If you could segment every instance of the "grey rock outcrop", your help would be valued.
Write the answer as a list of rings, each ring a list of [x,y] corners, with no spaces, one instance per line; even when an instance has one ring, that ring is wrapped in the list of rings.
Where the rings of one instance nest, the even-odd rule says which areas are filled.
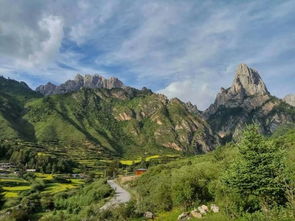
[[[210,115],[216,112],[220,106],[224,106],[233,108],[242,106],[244,108],[250,110],[260,105],[265,101],[270,98],[270,94],[267,89],[264,83],[258,73],[258,72],[244,64],[240,64],[237,69],[235,77],[231,87],[227,89],[221,88],[221,91],[219,92],[213,105],[210,106],[208,110],[205,111],[205,115]]]
[[[74,80],[69,80],[62,84],[58,86],[55,85],[51,83],[50,82],[45,85],[42,85],[36,88],[36,92],[37,91],[44,95],[61,94],[77,91],[82,88],[104,88],[108,89],[117,88],[122,88],[126,87],[124,85],[119,79],[112,77],[108,79],[96,74],[94,75],[89,75],[87,74],[83,76],[84,75],[77,74]]]
[[[290,105],[294,106],[295,108],[295,94],[290,94],[286,96],[283,98],[284,101]]]
[[[257,71],[248,67],[246,64],[240,64],[237,69],[234,81],[230,89],[229,88],[229,93],[234,94],[239,94],[244,96],[259,95],[261,96],[266,95],[270,95],[265,85]]]
[[[270,134],[279,126],[286,123],[292,123],[295,121],[295,117],[292,113],[294,110],[292,106],[286,104],[281,100],[272,96],[269,92],[257,71],[244,64],[240,64],[237,69],[234,80],[230,88],[225,89],[221,87],[221,91],[217,95],[215,101],[203,114],[214,131],[221,137],[227,140],[237,136],[246,124],[256,123],[261,126],[261,131],[266,134]]]

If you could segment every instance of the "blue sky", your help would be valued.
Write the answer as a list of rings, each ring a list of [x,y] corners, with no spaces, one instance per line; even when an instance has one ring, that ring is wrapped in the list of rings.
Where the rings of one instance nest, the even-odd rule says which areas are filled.
[[[48,82],[61,83],[79,73],[99,73],[106,77],[114,76],[119,78],[127,85],[139,88],[145,86],[170,97],[178,97],[184,101],[190,101],[203,110],[213,101],[220,88],[230,86],[233,79],[236,66],[241,63],[245,63],[259,71],[269,90],[273,95],[281,97],[294,92],[295,76],[295,0],[280,1],[276,0],[244,1],[176,0],[156,0],[120,0],[89,1],[61,0],[57,1],[23,0],[0,0],[0,73],[5,76],[27,82],[32,88]]]

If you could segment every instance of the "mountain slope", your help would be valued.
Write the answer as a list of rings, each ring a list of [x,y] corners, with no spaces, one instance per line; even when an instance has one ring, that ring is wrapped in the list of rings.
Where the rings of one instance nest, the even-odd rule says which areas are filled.
[[[22,103],[23,103],[30,99],[35,98],[42,97],[42,95],[40,93],[36,92],[29,88],[29,86],[24,82],[19,82],[15,80],[11,79],[6,79],[5,77],[1,76],[0,77],[0,92],[4,94],[9,95],[14,99]]]
[[[240,64],[236,72],[235,78],[231,87],[227,89],[221,88],[221,92],[217,96],[215,102],[203,114],[212,128],[219,136],[230,141],[232,136],[237,136],[243,127],[247,124],[255,123],[259,124],[263,133],[268,134],[272,133],[279,125],[295,122],[295,108],[275,97],[271,96],[264,83],[258,73],[258,72],[250,68],[244,64]]]
[[[10,138],[8,139],[16,138],[20,138],[28,140],[34,140],[34,129],[25,119],[21,119],[24,112],[24,103],[30,100],[37,98],[42,97],[42,95],[32,90],[28,87],[26,83],[16,81],[11,79],[7,79],[1,76],[0,79],[0,129],[1,133],[0,134],[0,138]]]
[[[35,129],[36,139],[40,141],[57,141],[66,143],[83,144],[90,142],[106,148],[112,151],[120,153],[142,152],[151,153],[159,153],[159,151],[174,150],[194,153],[211,151],[218,142],[217,138],[213,134],[208,124],[204,121],[200,115],[190,112],[186,104],[176,99],[169,101],[165,96],[156,94],[146,89],[140,90],[129,88],[122,89],[118,88],[110,89],[89,89],[85,88],[76,92],[68,94],[50,96],[29,102],[26,106],[26,113],[24,118],[33,125]]]
[[[62,93],[43,97],[41,94],[33,91],[24,83],[6,79],[0,79],[1,90],[6,92],[0,94],[0,119],[1,139],[13,139],[18,138],[35,142],[53,143],[65,146],[82,146],[86,148],[90,146],[96,146],[98,150],[110,151],[114,154],[135,155],[165,153],[179,151],[193,153],[207,152],[213,149],[219,143],[218,139],[204,120],[194,105],[184,103],[177,99],[168,100],[164,95],[156,94],[145,88],[139,90],[125,86],[112,88],[116,85],[109,82],[102,87],[95,88],[99,82],[94,80],[96,76],[90,78],[87,74],[83,79],[83,86],[71,88],[75,91],[67,93]],[[102,88],[106,86],[111,88]]]

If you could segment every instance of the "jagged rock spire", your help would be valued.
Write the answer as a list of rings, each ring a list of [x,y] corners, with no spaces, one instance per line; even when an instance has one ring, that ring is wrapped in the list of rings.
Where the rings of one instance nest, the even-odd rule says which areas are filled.
[[[234,81],[230,89],[230,92],[234,94],[235,93],[244,93],[249,96],[254,95],[269,95],[269,93],[267,89],[258,72],[254,69],[250,68],[245,64],[240,64],[237,69]]]
[[[205,117],[213,114],[217,111],[220,106],[231,107],[240,107],[242,106],[247,109],[250,110],[260,105],[270,97],[270,94],[267,89],[262,79],[257,71],[249,67],[245,64],[239,64],[236,71],[235,77],[231,86],[227,89],[221,88],[220,92],[217,96],[214,103],[205,111]],[[246,100],[250,97],[256,97],[252,101]]]

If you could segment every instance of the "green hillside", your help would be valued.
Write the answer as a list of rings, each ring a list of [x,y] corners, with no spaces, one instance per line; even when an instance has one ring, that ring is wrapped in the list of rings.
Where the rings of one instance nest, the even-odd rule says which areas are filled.
[[[34,142],[51,143],[74,146],[87,146],[91,144],[112,152],[116,155],[129,156],[168,153],[179,151],[187,153],[196,153],[207,152],[213,149],[218,142],[218,138],[214,136],[209,126],[198,113],[191,112],[186,104],[177,99],[168,100],[165,96],[153,93],[148,89],[139,90],[131,88],[99,89],[82,89],[76,92],[60,95],[54,95],[43,97],[30,89],[23,83],[1,78],[0,80],[3,93],[0,94],[1,110],[0,120],[3,131],[0,135],[2,139],[20,138]]]
[[[11,79],[6,79],[5,77],[1,76],[0,77],[0,93],[4,93],[7,95],[9,95],[18,101],[22,103],[23,103],[29,100],[30,99],[35,98],[42,97],[42,95],[36,92],[29,88],[29,86],[24,82],[19,82],[15,80]]]
[[[154,94],[149,91],[142,91],[130,88],[128,89],[83,89],[74,93],[63,95],[55,95],[33,100],[29,102],[25,105],[26,112],[23,118],[30,123],[34,127],[36,140],[43,142],[53,141],[66,143],[84,145],[87,141],[117,153],[128,154],[136,154],[145,153],[147,154],[176,151],[181,151],[194,153],[199,152],[206,152],[212,149],[217,142],[208,125],[197,115],[188,111],[184,103],[178,100],[169,101],[161,95]]]
[[[178,215],[185,211],[189,211],[203,204],[207,205],[214,204],[219,206],[221,213],[217,214],[210,213],[202,218],[206,220],[294,220],[294,198],[292,197],[294,192],[294,173],[295,133],[294,126],[286,127],[278,130],[278,133],[272,137],[268,138],[263,137],[257,132],[257,128],[250,126],[243,134],[241,141],[223,146],[212,152],[204,155],[192,157],[172,162],[165,165],[160,165],[152,168],[146,173],[138,179],[128,184],[129,188],[136,192],[137,207],[137,211],[151,211],[159,215],[159,220],[168,220],[168,216],[172,220],[177,220]]]

